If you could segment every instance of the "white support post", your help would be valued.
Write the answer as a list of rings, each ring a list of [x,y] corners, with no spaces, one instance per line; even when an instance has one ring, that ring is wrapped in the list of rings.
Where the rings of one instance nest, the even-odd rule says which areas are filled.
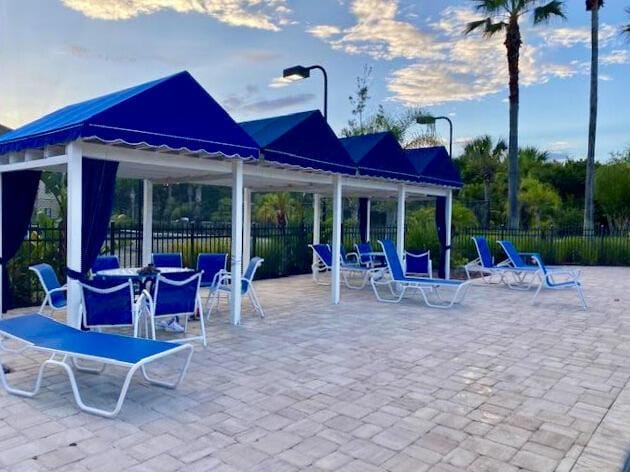
[[[3,256],[2,239],[3,231],[2,223],[3,207],[2,209],[3,190],[2,185],[3,175],[4,174],[0,173],[0,260]],[[3,279],[2,270],[4,262],[0,262],[0,319],[2,319],[4,305],[3,307]]]
[[[143,228],[142,251],[142,255],[143,265],[146,266],[151,263],[153,224],[153,183],[146,178],[143,183]]]
[[[404,185],[400,184],[398,188],[397,223],[397,248],[398,256],[402,262],[404,254],[405,246],[405,210],[406,190]]]
[[[333,305],[340,303],[340,274],[341,252],[341,235],[342,213],[342,183],[341,176],[337,175],[333,177],[333,210],[332,247],[332,262],[331,285],[331,296]]]
[[[452,190],[449,190],[446,199],[445,211],[446,213],[445,217],[446,231],[446,240],[445,263],[445,278],[450,280],[450,264],[451,254],[452,226],[452,213],[453,195]]]
[[[231,249],[231,264],[232,288],[230,300],[230,312],[232,323],[239,326],[241,319],[241,288],[242,266],[243,234],[243,161],[239,159],[235,159],[232,164],[232,226]]]
[[[371,238],[370,234],[371,232],[371,199],[369,198],[367,199],[366,218],[366,242],[370,242]]]
[[[83,159],[81,145],[77,142],[71,142],[65,150],[68,157],[67,176],[67,268],[77,272],[81,272],[82,222],[82,208],[83,204],[82,191],[82,167]],[[80,304],[80,290],[79,281],[68,277],[67,310],[66,321],[68,325],[79,328],[81,323]]]
[[[251,193],[252,195],[251,189],[245,187],[243,194],[244,203],[243,210],[243,259],[242,266],[247,267],[251,258]]]
[[[321,223],[321,194],[313,194],[313,227],[312,244],[315,245],[320,243]],[[312,272],[313,280],[316,280],[317,276],[317,258],[313,250],[312,268]]]

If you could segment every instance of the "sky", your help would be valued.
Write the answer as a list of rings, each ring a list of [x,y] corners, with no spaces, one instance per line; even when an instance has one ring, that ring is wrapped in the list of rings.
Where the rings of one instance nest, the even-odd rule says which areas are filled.
[[[365,66],[370,67],[368,113],[382,105],[393,114],[404,113],[406,108],[417,107],[436,115],[447,115],[453,120],[456,152],[470,139],[483,134],[508,139],[507,66],[501,36],[488,41],[477,34],[463,35],[465,24],[480,17],[470,0],[0,0],[0,123],[15,128],[62,106],[187,69],[238,122],[322,107],[324,86],[317,70],[310,79],[287,83],[280,78],[285,66],[323,64],[329,75],[329,123],[338,133],[352,116],[349,99]],[[590,19],[581,0],[565,0],[567,20],[553,20],[550,24],[533,26],[529,18],[522,19],[520,146],[535,145],[557,157],[582,158],[586,153],[588,121],[590,59]],[[604,160],[630,146],[630,41],[618,33],[622,24],[630,21],[624,11],[630,0],[608,0],[601,11],[599,113],[596,159]],[[448,129],[437,127],[441,136],[446,138]]]

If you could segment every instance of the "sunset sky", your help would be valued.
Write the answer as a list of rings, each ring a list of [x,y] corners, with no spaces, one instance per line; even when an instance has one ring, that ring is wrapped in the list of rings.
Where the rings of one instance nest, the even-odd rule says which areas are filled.
[[[365,64],[372,66],[370,110],[382,104],[395,114],[410,106],[419,106],[434,114],[448,114],[454,122],[457,144],[484,133],[506,138],[508,133],[505,49],[500,38],[488,41],[477,35],[463,36],[465,23],[478,17],[470,1],[397,0],[0,0],[0,123],[13,128],[64,105],[187,69],[238,121],[321,107],[323,82],[315,71],[311,79],[287,84],[279,79],[284,66],[322,64],[328,69],[330,82],[329,117],[334,130],[339,131],[351,116],[348,99]],[[568,21],[554,20],[550,25],[533,27],[529,20],[523,22],[524,48],[521,55],[521,145],[532,145],[576,159],[585,155],[588,119],[590,21],[582,0],[566,0]],[[630,42],[619,34],[621,24],[630,20],[623,11],[630,1],[609,0],[601,12],[600,99],[597,159],[607,159],[610,153],[630,146]]]

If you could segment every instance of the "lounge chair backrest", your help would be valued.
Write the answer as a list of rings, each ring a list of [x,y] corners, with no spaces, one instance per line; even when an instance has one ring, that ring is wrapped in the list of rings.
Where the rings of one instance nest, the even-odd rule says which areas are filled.
[[[133,325],[134,321],[134,293],[133,284],[131,280],[121,283],[121,280],[103,279],[96,279],[90,281],[81,283],[81,293],[84,325],[87,327]]]
[[[97,257],[92,267],[92,274],[103,270],[116,269],[120,268],[119,258],[115,255],[103,255]]]
[[[497,243],[502,247],[508,258],[514,267],[525,267],[528,265],[522,258],[518,251],[510,241],[506,240],[501,240]]]
[[[355,246],[360,258],[360,262],[364,264],[371,262],[371,256],[366,254],[374,252],[371,243],[367,242],[363,243],[359,243],[355,245]]]
[[[330,246],[326,244],[315,244],[311,246],[318,256],[321,261],[328,267],[332,267],[332,252]]]
[[[53,290],[62,287],[51,265],[44,263],[30,266],[29,269],[36,273],[45,292],[48,293]],[[65,293],[60,291],[58,292],[54,292],[50,295],[52,303],[56,306],[65,303],[66,298]]]
[[[206,285],[212,283],[216,274],[221,270],[225,270],[227,263],[227,254],[221,253],[199,253],[197,260],[197,272],[203,271],[201,283]]]
[[[183,280],[175,280],[184,276],[180,274],[170,274],[166,275],[160,274],[157,276],[153,293],[153,299],[155,307],[154,316],[174,314],[194,313],[198,299],[201,277],[201,273],[184,273],[188,276]]]
[[[243,274],[242,279],[242,288],[243,292],[246,292],[253,281],[256,272],[258,268],[265,261],[260,257],[254,257],[250,259],[250,260],[246,269]]]
[[[152,256],[152,261],[155,267],[162,267],[183,268],[183,259],[181,253],[153,253]]]
[[[392,240],[379,240],[380,245],[381,244],[389,270],[391,275],[394,280],[404,280],[405,276],[403,268],[401,263],[395,246]]]
[[[419,250],[415,251],[406,251],[405,265],[406,273],[417,274],[430,274],[430,251]]]
[[[494,267],[494,262],[492,254],[486,238],[480,236],[472,237],[474,242],[481,262],[483,267],[490,268]]]

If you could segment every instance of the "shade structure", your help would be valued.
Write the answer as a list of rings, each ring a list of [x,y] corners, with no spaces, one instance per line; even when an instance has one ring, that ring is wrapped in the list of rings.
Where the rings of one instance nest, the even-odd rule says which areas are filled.
[[[304,169],[317,170],[352,175],[356,173],[354,162],[323,117],[319,110],[308,111],[245,122],[241,123],[242,128],[249,133],[263,150],[264,161],[299,167]]]
[[[357,173],[362,176],[379,177],[402,181],[418,182],[417,173],[393,134],[389,132],[381,132],[343,138],[340,141],[353,160],[357,169]]]
[[[176,74],[83,102],[67,106],[19,128],[0,136],[0,154],[67,143],[79,139],[115,144],[121,144],[222,155],[228,157],[258,158],[259,150],[255,142],[202,87],[187,71]]]
[[[432,184],[444,185],[452,187],[461,188],[463,184],[459,171],[453,163],[444,145],[423,148],[409,149],[404,150],[406,156],[413,166],[419,177],[420,181]]]

